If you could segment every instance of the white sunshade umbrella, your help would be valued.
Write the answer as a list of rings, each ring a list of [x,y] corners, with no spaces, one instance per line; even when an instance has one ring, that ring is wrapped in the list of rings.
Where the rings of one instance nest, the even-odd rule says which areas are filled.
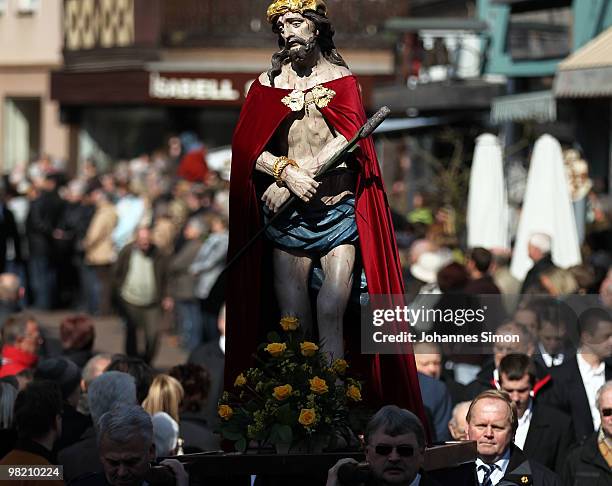
[[[218,171],[224,180],[230,180],[231,155],[232,155],[231,147],[226,146],[208,150],[206,157],[207,166],[212,170]]]
[[[533,264],[529,257],[527,248],[529,239],[534,233],[544,233],[552,238],[552,260],[558,267],[567,268],[582,263],[575,219],[568,187],[561,146],[554,137],[545,134],[536,141],[530,165],[526,188],[510,270],[513,276],[522,281]]]
[[[501,145],[498,138],[494,135],[486,133],[477,137],[470,177],[467,214],[467,228],[468,232],[467,241],[469,248],[480,247],[488,249],[510,249],[508,225],[508,207],[506,190],[503,171],[503,158]]]

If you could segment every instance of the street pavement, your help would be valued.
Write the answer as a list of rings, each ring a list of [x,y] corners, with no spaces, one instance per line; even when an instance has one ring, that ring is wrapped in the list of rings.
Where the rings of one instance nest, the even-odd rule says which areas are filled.
[[[96,336],[94,346],[94,352],[123,353],[125,339],[124,326],[120,318],[116,316],[93,317]],[[162,323],[163,330],[157,355],[152,364],[154,368],[160,371],[165,371],[175,365],[185,363],[188,355],[177,343],[177,338],[166,330],[171,326],[166,323]],[[57,343],[59,339],[59,327],[62,320],[67,316],[76,313],[72,311],[61,311],[43,312],[35,310],[28,310],[28,312],[34,314],[37,318],[46,338]]]

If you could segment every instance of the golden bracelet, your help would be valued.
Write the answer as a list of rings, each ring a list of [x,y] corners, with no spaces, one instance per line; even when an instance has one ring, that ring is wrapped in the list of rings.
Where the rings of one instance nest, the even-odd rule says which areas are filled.
[[[281,177],[282,173],[287,166],[291,165],[295,167],[299,167],[296,161],[289,158],[285,156],[279,156],[275,161],[272,171],[274,177],[277,183],[282,183]]]

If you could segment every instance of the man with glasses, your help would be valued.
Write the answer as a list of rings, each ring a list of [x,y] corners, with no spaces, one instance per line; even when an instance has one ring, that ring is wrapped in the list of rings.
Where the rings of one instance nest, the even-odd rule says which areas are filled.
[[[561,484],[556,474],[540,464],[527,458],[519,447],[513,444],[513,439],[518,426],[518,414],[516,406],[505,391],[490,390],[482,393],[473,400],[467,413],[468,431],[468,439],[477,441],[477,456],[476,463],[477,485],[482,486],[509,486],[514,485],[557,486]]]
[[[413,413],[393,405],[389,405],[380,409],[370,420],[365,431],[365,454],[367,465],[359,465],[353,458],[341,459],[329,471],[326,486],[340,486],[347,483],[345,478],[349,476],[356,477],[356,470],[370,477],[365,483],[370,486],[440,486],[438,482],[429,477],[422,469],[424,461],[425,443],[425,435],[422,423]]]
[[[566,462],[563,477],[566,485],[577,486],[599,486],[612,485],[612,381],[607,381],[598,391],[596,401],[601,421],[601,425],[599,431],[589,437],[582,447],[576,449],[570,453]]]

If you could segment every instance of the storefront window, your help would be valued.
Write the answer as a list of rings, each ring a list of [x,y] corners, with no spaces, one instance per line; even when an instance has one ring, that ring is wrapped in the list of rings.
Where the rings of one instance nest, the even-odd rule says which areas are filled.
[[[4,159],[3,172],[8,172],[18,164],[26,164],[40,152],[40,120],[41,104],[39,98],[6,98],[3,106],[4,118],[4,126],[3,141]]]

